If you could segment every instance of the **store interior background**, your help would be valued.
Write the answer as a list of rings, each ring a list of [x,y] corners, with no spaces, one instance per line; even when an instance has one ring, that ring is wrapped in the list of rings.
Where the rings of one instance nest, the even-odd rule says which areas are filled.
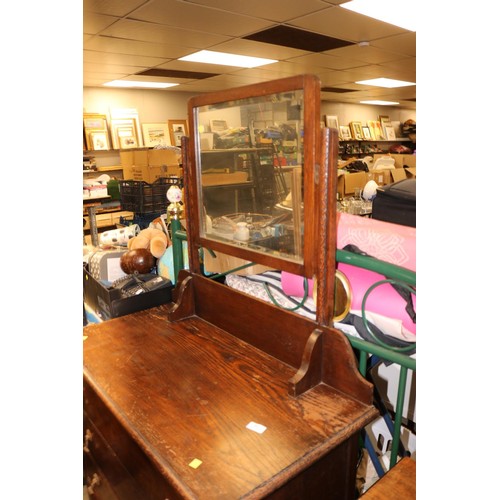
[[[27,496],[35,496],[51,488],[57,499],[81,494],[81,268],[81,116],[84,105],[82,55],[82,5],[58,0],[49,5],[13,3],[4,8],[6,23],[18,31],[3,30],[3,89],[5,118],[2,123],[5,195],[1,201],[4,234],[28,234],[26,245],[17,245],[14,256],[4,267],[4,310],[11,323],[3,331],[1,372],[4,407],[0,421],[5,430],[2,447],[9,457],[3,472]],[[488,283],[497,283],[498,271],[487,260],[496,247],[496,230],[484,227],[488,215],[495,214],[497,171],[492,152],[500,114],[494,48],[497,44],[497,19],[483,1],[467,6],[448,1],[436,3],[423,0],[414,6],[419,28],[417,51],[419,144],[418,267],[421,335],[419,339],[419,451],[418,484],[419,498],[432,491],[435,498],[474,492],[476,498],[490,496],[495,489],[484,472],[498,469],[498,458],[489,440],[477,437],[478,407],[468,403],[472,386],[479,405],[483,430],[489,425],[487,417],[496,414],[490,380],[496,380],[496,349],[483,347],[498,345],[494,314],[497,294],[484,292]],[[477,247],[487,251],[470,267],[470,255]],[[486,177],[477,176],[475,166],[488,167]],[[480,295],[480,311],[465,305],[477,302]],[[467,370],[457,367],[458,362],[467,360]]]

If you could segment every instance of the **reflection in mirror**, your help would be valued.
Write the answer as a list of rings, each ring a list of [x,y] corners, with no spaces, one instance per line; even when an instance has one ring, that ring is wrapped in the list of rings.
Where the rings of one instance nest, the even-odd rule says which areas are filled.
[[[196,152],[196,160],[200,206],[199,223],[202,237],[232,245],[245,247],[255,251],[276,255],[299,263],[303,263],[303,170],[304,90],[291,91],[202,106],[194,109]]]

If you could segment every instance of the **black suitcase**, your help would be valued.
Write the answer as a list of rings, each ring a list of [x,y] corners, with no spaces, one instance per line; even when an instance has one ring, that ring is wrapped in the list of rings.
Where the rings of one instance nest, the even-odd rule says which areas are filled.
[[[416,178],[406,179],[384,186],[378,187],[376,195],[372,203],[372,218],[375,219],[407,226],[416,227]]]

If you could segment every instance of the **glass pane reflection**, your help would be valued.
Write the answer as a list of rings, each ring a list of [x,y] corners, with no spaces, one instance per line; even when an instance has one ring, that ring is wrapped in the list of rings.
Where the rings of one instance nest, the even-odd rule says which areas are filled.
[[[303,148],[303,90],[282,93],[202,106],[195,109],[196,146],[199,186],[201,236],[210,239],[238,246],[242,245],[258,252],[270,253],[302,263],[303,259],[303,228],[302,224],[303,196],[302,168]]]

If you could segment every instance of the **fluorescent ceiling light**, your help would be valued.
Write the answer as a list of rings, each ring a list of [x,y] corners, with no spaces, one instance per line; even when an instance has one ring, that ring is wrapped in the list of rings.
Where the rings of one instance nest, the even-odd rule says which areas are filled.
[[[402,8],[401,0],[352,0],[339,6],[349,10],[411,31],[416,31],[416,22],[414,13],[412,9]]]
[[[181,61],[198,62],[202,63],[223,65],[248,68],[252,68],[268,64],[277,62],[277,60],[246,56],[212,51],[203,50],[178,59]]]
[[[138,81],[116,80],[103,84],[103,86],[117,87],[136,88],[149,88],[160,89],[172,87],[178,85],[178,83],[168,83],[156,82]]]
[[[368,100],[366,101],[360,101],[361,104],[380,105],[398,105],[401,103],[397,102],[390,101],[376,100]]]
[[[358,84],[368,85],[387,88],[396,88],[416,85],[415,83],[385,78],[377,78],[373,79],[359,81],[354,82]]]

